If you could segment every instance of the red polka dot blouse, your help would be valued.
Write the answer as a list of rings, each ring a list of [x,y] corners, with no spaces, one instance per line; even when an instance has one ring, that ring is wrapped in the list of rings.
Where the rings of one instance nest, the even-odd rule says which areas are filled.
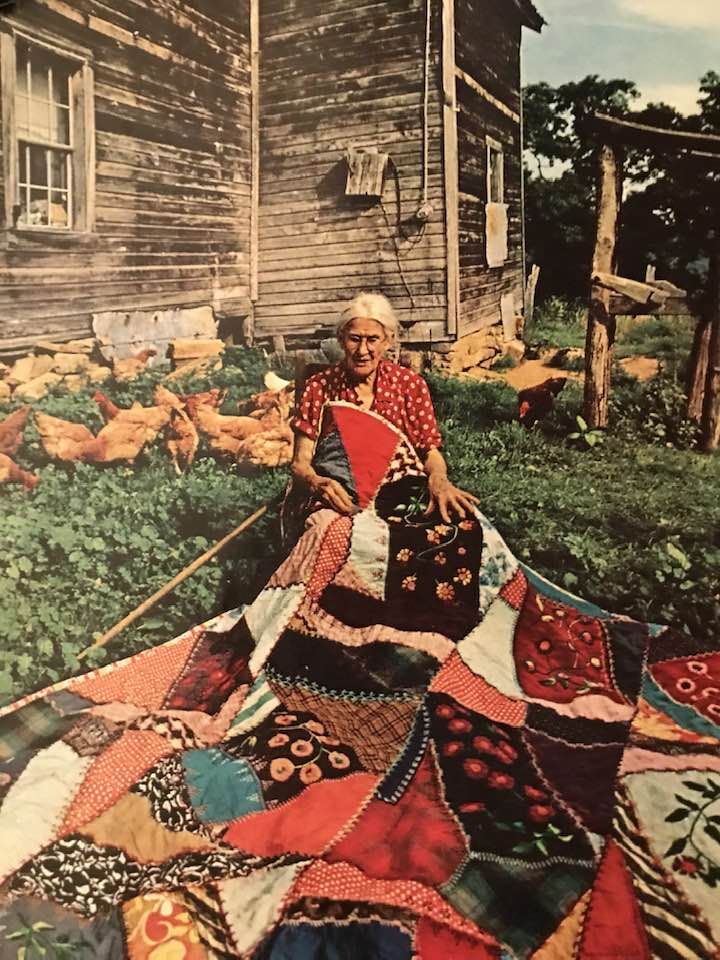
[[[372,410],[403,431],[416,449],[426,454],[430,449],[441,447],[442,443],[428,387],[422,377],[403,367],[383,359],[378,366]],[[337,400],[362,405],[354,387],[347,377],[342,363],[337,363],[307,379],[293,426],[295,430],[308,436],[313,440],[317,438],[324,404],[328,401]]]

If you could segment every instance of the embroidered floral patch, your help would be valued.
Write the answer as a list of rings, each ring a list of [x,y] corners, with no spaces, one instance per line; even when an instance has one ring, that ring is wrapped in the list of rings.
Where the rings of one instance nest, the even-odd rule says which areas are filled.
[[[432,695],[429,701],[433,735],[445,785],[447,800],[460,819],[474,851],[540,862],[552,857],[592,859],[593,851],[586,836],[574,823],[560,805],[556,796],[538,777],[518,729],[491,721],[469,710],[447,695]]]
[[[280,709],[274,712],[249,735],[228,741],[223,748],[232,755],[249,759],[263,786],[263,796],[269,804],[285,801],[298,794],[307,786],[325,779],[336,779],[363,768],[352,748],[330,735],[326,727],[313,713]]]
[[[531,697],[567,704],[580,695],[601,694],[618,703],[628,702],[613,684],[611,661],[605,625],[601,620],[585,614],[563,603],[542,595],[533,587],[529,585],[520,614],[515,632],[514,655],[518,678],[524,691]]]

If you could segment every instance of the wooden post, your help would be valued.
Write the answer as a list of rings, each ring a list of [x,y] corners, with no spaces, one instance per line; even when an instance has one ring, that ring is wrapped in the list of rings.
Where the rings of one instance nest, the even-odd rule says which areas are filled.
[[[258,298],[259,222],[260,187],[260,123],[259,118],[260,96],[260,36],[259,0],[250,0],[250,45],[251,49],[250,68],[251,98],[251,180],[249,274],[250,299],[254,306]]]
[[[689,366],[689,372],[687,384],[688,406],[688,417],[697,423],[701,424],[708,365],[708,357],[710,344],[711,326],[709,311],[705,311],[703,316],[699,320],[695,331]]]
[[[720,238],[716,238],[711,260],[709,308],[710,321],[708,325],[710,330],[707,368],[702,417],[702,449],[708,452],[714,452],[720,445]]]
[[[526,337],[532,326],[534,314],[535,306],[536,291],[540,273],[540,265],[534,264],[527,279],[524,297],[524,315],[523,332]]]
[[[615,318],[609,313],[611,291],[592,283],[586,338],[584,403],[585,419],[590,426],[604,428],[608,423],[608,406],[612,349],[615,333]],[[622,159],[611,144],[605,144],[599,150],[599,173],[597,199],[597,233],[591,273],[615,274],[615,258],[618,224],[622,193]]]
[[[457,335],[459,324],[460,287],[459,282],[459,186],[455,36],[455,0],[442,0],[442,72],[443,94],[443,162],[444,172],[447,270],[447,333]]]

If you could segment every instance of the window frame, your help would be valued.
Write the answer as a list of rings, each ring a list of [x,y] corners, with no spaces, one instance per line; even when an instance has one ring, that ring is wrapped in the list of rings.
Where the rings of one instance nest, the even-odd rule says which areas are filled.
[[[4,198],[4,228],[12,235],[26,235],[54,237],[76,237],[91,233],[95,224],[95,151],[94,74],[90,52],[69,43],[59,42],[41,30],[26,30],[10,22],[0,33],[0,73],[2,128]],[[16,112],[17,62],[17,45],[19,41],[33,48],[44,48],[54,57],[62,59],[76,65],[69,79],[69,111],[71,127],[70,141],[72,146],[70,166],[72,187],[68,226],[17,223],[17,199],[19,187],[19,143]]]
[[[486,181],[487,203],[505,203],[505,153],[503,144],[489,136],[486,136]],[[500,173],[499,177],[500,191],[500,199],[493,198],[492,193],[492,167],[491,158],[493,153],[499,155],[500,159]]]

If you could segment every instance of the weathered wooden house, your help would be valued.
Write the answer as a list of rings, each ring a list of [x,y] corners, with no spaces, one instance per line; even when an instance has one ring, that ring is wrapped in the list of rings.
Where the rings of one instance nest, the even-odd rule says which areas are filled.
[[[20,350],[40,338],[64,339],[89,333],[93,314],[103,311],[151,311],[207,305],[255,337],[310,334],[332,326],[340,304],[360,288],[386,291],[398,309],[408,341],[420,344],[456,339],[521,308],[523,287],[522,238],[520,46],[522,27],[539,30],[543,20],[528,0],[254,0],[17,0],[12,14],[0,14],[0,74],[2,109],[2,230],[0,234],[0,350]]]

